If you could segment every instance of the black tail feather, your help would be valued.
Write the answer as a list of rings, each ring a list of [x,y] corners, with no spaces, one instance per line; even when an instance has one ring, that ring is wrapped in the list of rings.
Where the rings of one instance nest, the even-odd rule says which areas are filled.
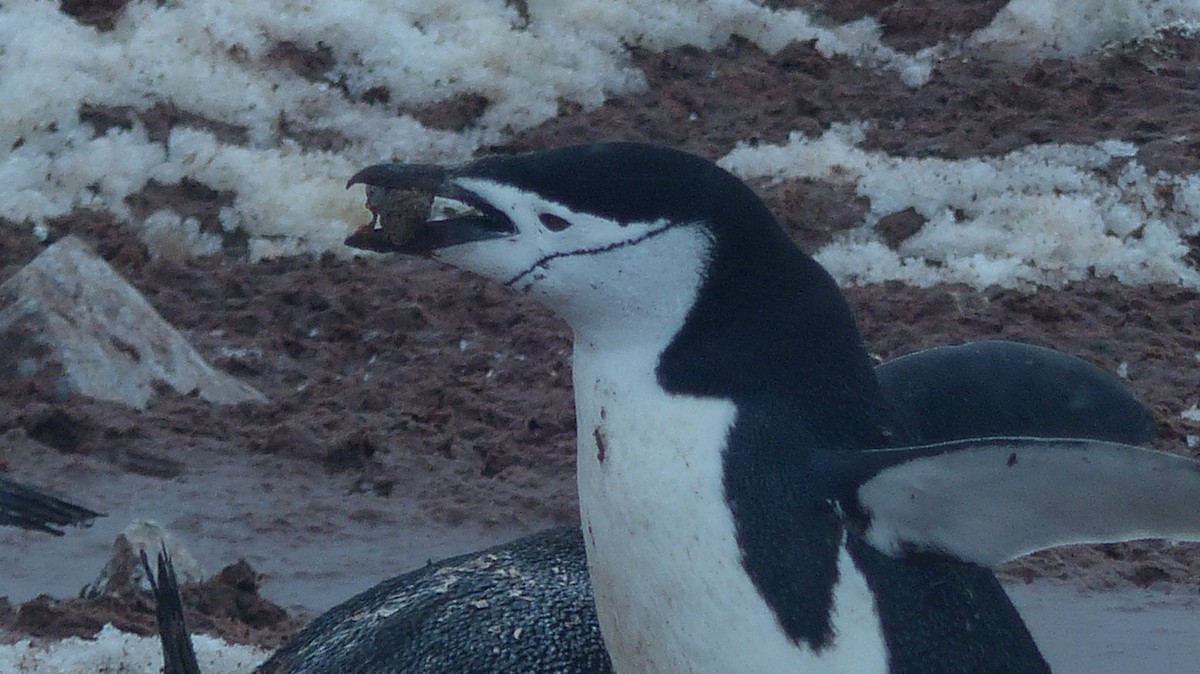
[[[185,621],[181,596],[174,568],[165,547],[157,555],[157,575],[153,572],[147,554],[143,549],[140,554],[142,563],[150,583],[156,602],[157,619],[164,660],[164,674],[200,674],[199,666]]]
[[[64,532],[56,527],[80,523],[101,516],[99,513],[54,496],[39,488],[16,481],[4,476],[0,475],[0,525],[13,526],[62,536]]]

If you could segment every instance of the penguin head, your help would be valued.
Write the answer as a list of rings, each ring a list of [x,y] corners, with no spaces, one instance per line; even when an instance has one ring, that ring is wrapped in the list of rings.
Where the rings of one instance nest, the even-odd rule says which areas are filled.
[[[567,321],[574,333],[576,360],[581,351],[651,355],[659,384],[673,393],[747,400],[771,400],[784,416],[796,417],[792,410],[804,408],[812,442],[845,442],[848,427],[868,437],[862,444],[881,447],[876,421],[886,416],[874,373],[850,309],[833,279],[815,260],[798,249],[751,187],[710,161],[678,150],[637,143],[602,143],[480,159],[458,167],[399,164],[374,165],[357,173],[349,183],[368,185],[368,204],[383,226],[367,225],[346,240],[349,246],[429,257],[481,275],[538,299]],[[388,219],[408,223],[396,203],[414,203],[425,208],[417,223],[396,236],[387,234]],[[379,198],[402,193],[426,194],[428,201]]]
[[[771,214],[749,187],[708,160],[664,147],[632,143],[599,143],[515,155],[487,157],[453,169],[396,163],[366,168],[349,181],[380,190],[412,190],[433,194],[429,218],[397,242],[380,235],[380,228],[364,228],[346,241],[352,246],[424,255],[482,275],[540,299],[565,318],[577,331],[641,319],[664,320],[677,326],[712,267],[719,250],[750,247],[769,250],[786,240]]]

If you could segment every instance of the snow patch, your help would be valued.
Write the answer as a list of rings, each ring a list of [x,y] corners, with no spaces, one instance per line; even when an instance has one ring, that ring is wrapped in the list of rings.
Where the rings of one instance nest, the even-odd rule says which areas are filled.
[[[1136,148],[1125,142],[1106,141],[1090,145],[1035,144],[1000,157],[953,159],[899,157],[863,150],[864,124],[836,125],[816,139],[794,132],[784,145],[738,146],[718,163],[744,178],[814,178],[851,186],[871,203],[863,226],[839,237],[814,255],[842,283],[868,284],[894,280],[925,287],[940,283],[964,283],[977,287],[1057,286],[1091,277],[1113,277],[1126,284],[1163,283],[1200,287],[1200,273],[1187,262],[1188,247],[1183,239],[1200,232],[1200,175],[1150,174],[1132,158]],[[874,229],[881,217],[910,208],[927,220],[922,228],[892,250]]]
[[[630,58],[629,46],[660,50],[686,44],[713,49],[737,33],[773,52],[796,40],[814,40],[821,53],[843,55],[903,73],[907,82],[928,78],[930,60],[898,53],[880,42],[880,27],[870,18],[839,26],[816,26],[804,10],[771,10],[748,0],[668,1],[656,0],[529,2],[526,17],[505,0],[346,0],[339,2],[200,0],[184,3],[130,2],[112,31],[100,32],[37,0],[0,3],[0,97],[0,146],[11,150],[0,159],[0,218],[33,227],[78,208],[105,209],[129,221],[126,199],[152,180],[170,185],[186,177],[216,189],[236,192],[235,203],[221,220],[248,233],[252,257],[343,249],[341,241],[361,218],[361,196],[343,189],[345,179],[362,165],[397,158],[426,162],[465,161],[477,148],[556,116],[563,100],[593,109],[609,97],[639,91],[646,83]],[[79,117],[83,106],[144,112],[165,101],[194,117],[192,127],[215,123],[245,138],[219,140],[209,131],[177,127],[166,143],[151,139],[139,120],[101,133]],[[427,128],[408,114],[396,114],[464,94],[481,95],[489,102],[481,117],[460,132]],[[157,250],[207,254],[214,244],[187,222],[168,223],[160,215],[145,230]],[[283,64],[276,51],[285,44],[295,51],[329,55],[329,71],[302,75]],[[336,138],[337,154],[304,149],[289,135],[314,133]],[[389,100],[371,104],[369,92],[385,90]],[[163,239],[178,231],[176,245]]]
[[[0,645],[0,671],[12,673],[47,674],[77,674],[81,672],[100,674],[159,674],[163,667],[161,645],[157,637],[143,637],[122,632],[111,625],[105,625],[94,638],[86,639],[72,637],[56,642],[35,644],[27,638],[10,645]],[[201,671],[205,674],[242,674],[251,670],[267,658],[269,651],[253,647],[227,643],[220,639],[203,635],[192,635],[193,643]]]
[[[185,178],[234,194],[234,204],[221,213],[222,228],[244,230],[253,258],[333,250],[346,253],[341,241],[362,218],[359,195],[341,188],[356,167],[397,158],[422,162],[456,162],[556,115],[563,100],[590,110],[611,97],[641,91],[646,83],[630,57],[630,46],[660,50],[687,44],[709,50],[740,34],[771,53],[795,41],[812,40],[820,52],[895,72],[908,86],[922,86],[947,48],[939,44],[915,54],[898,53],[881,41],[881,25],[871,16],[843,25],[825,25],[803,9],[770,9],[750,0],[530,0],[524,4],[501,0],[343,0],[338,2],[201,0],[183,3],[130,1],[111,32],[81,24],[42,0],[11,0],[0,4],[0,97],[0,148],[0,218],[35,229],[50,219],[83,207],[107,210],[127,221],[132,217],[125,200],[152,180],[169,185]],[[971,39],[976,46],[1001,46],[1015,54],[1077,54],[1105,41],[1139,36],[1181,20],[1200,21],[1200,8],[1194,0],[1087,0],[1071,3],[1015,0]],[[80,117],[81,108],[128,110],[133,117],[165,102],[188,114],[190,126],[235,129],[235,139],[218,139],[211,130],[177,127],[165,143],[135,119],[100,133]],[[480,117],[458,132],[428,128],[405,112],[461,95],[483,96],[487,103]],[[216,245],[191,223],[157,217],[144,231],[161,255],[206,254]],[[280,56],[281,47],[329,61],[325,72],[296,72]],[[306,149],[294,139],[312,134],[328,139],[336,153]]]
[[[1070,58],[1094,51],[1106,45],[1149,37],[1162,29],[1174,26],[1189,30],[1200,24],[1200,4],[1193,0],[1073,0],[1069,2],[1050,0],[1013,0],[996,14],[992,22],[972,35],[968,42],[968,47],[997,49],[1003,55],[1018,61],[1028,61],[1047,57]]]

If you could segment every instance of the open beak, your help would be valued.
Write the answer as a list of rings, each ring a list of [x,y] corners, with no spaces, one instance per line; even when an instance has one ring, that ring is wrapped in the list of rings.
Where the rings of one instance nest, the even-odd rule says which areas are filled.
[[[508,217],[470,192],[453,184],[454,171],[435,165],[391,163],[370,166],[356,173],[347,183],[347,188],[360,183],[366,186],[367,208],[372,214],[371,222],[359,228],[344,241],[346,245],[365,250],[428,256],[438,249],[476,241],[510,236],[516,233],[516,228]]]

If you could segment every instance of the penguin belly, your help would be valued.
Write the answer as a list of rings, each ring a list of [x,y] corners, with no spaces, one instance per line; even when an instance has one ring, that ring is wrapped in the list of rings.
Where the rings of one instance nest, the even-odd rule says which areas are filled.
[[[868,582],[851,558],[844,538],[839,548],[832,609],[833,640],[818,649],[789,637],[745,570],[723,481],[722,447],[737,413],[731,401],[668,394],[647,378],[608,379],[601,373],[613,371],[596,362],[592,368],[576,359],[576,390],[579,424],[579,484],[583,532],[602,633],[616,672],[653,674],[759,672],[785,672],[833,674],[887,674],[888,660],[881,625]]]

